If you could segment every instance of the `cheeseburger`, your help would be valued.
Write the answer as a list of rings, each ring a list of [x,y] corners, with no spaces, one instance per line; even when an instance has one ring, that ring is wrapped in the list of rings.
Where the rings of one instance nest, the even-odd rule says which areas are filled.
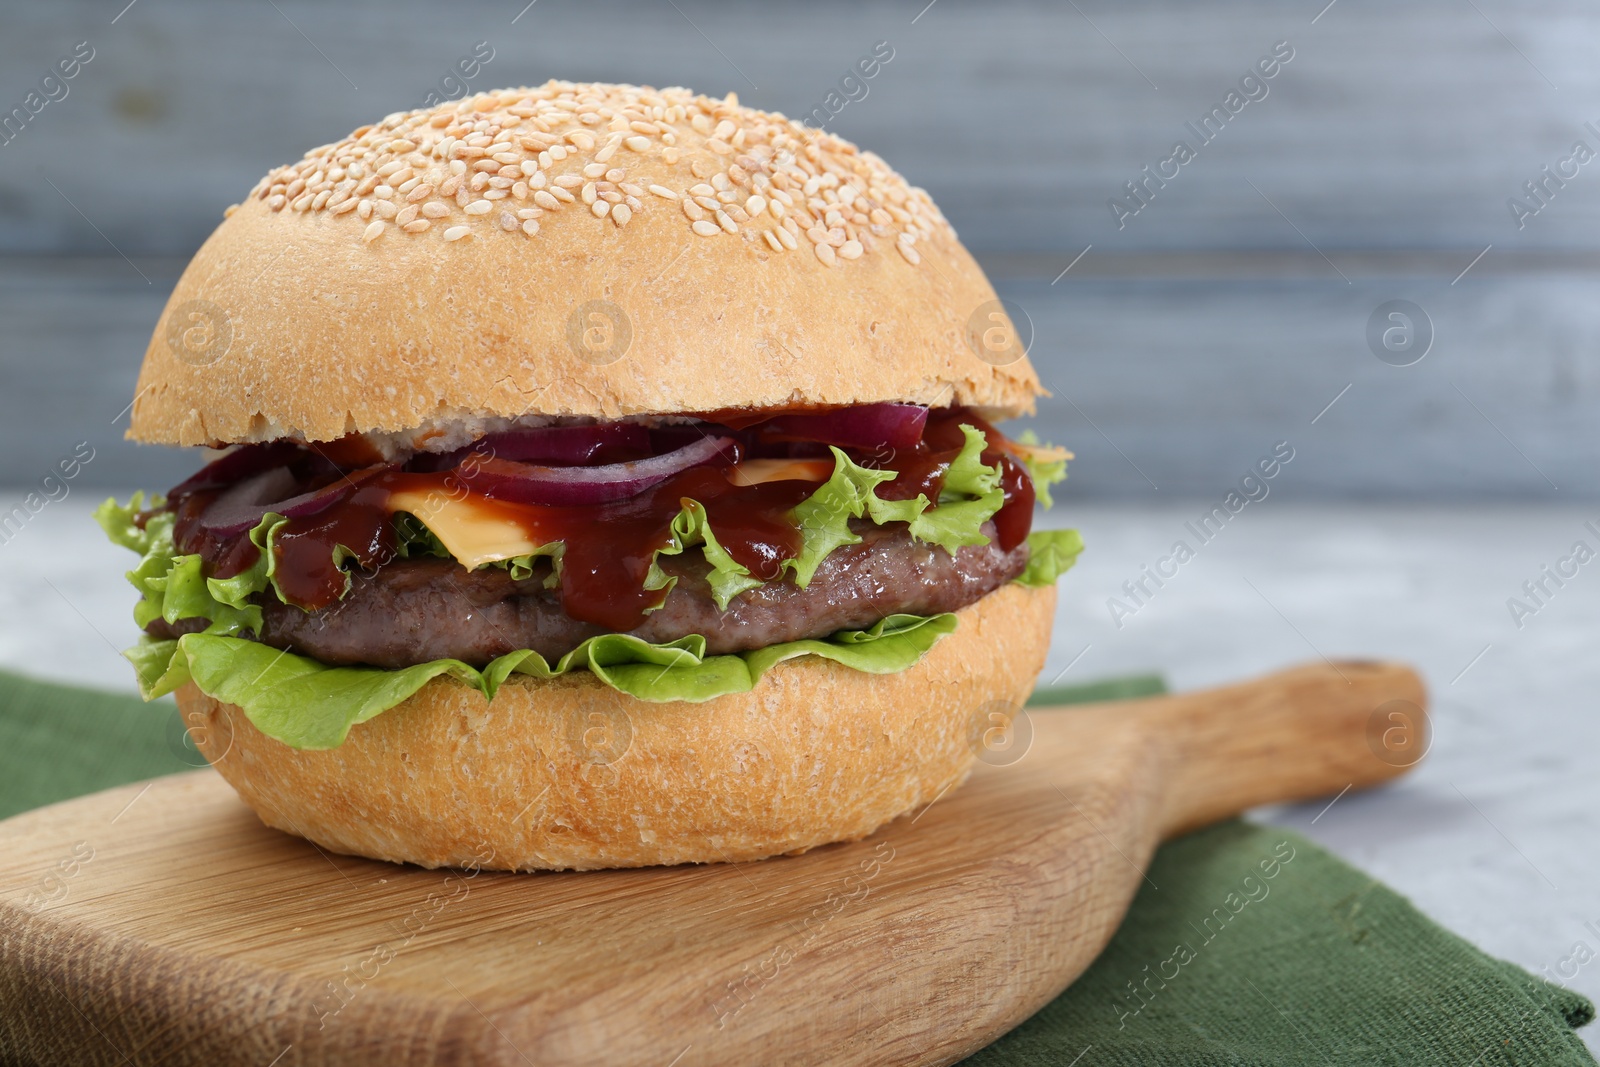
[[[128,434],[137,441],[216,450],[203,468],[161,496],[105,503],[97,516],[111,539],[137,553],[139,645],[128,653],[148,699],[172,692],[199,749],[266,823],[340,852],[431,866],[575,869],[753,859],[861,837],[956,785],[1033,683],[1047,648],[1057,580],[1082,547],[1075,532],[1030,529],[1068,454],[1000,431],[998,421],[1031,411],[1040,385],[991,286],[933,203],[871,152],[783,117],[677,89],[555,82],[388,116],[267,175],[204,244],[178,283],[143,361]]]

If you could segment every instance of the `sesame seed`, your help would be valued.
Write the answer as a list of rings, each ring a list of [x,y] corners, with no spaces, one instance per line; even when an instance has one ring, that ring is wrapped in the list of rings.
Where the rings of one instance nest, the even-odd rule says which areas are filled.
[[[374,220],[365,228],[362,239],[365,243],[369,243],[381,235],[384,231],[386,227],[384,222],[380,220]]]
[[[692,229],[694,233],[703,236],[715,236],[722,232],[718,225],[709,221],[701,220],[692,223]]]
[[[533,219],[527,219],[521,223],[521,228],[524,233],[530,237],[536,235],[539,231],[539,223]]]
[[[444,230],[444,239],[448,242],[453,242],[469,236],[472,233],[470,227],[463,225],[448,228]]]
[[[678,201],[697,232],[738,233],[742,224],[765,243],[762,253],[799,247],[802,233],[825,262],[863,258],[877,251],[873,239],[890,240],[909,262],[921,262],[915,245],[950,227],[924,191],[910,187],[878,158],[835,136],[777,116],[742,108],[734,95],[715,101],[677,88],[658,91],[627,86],[550,82],[541,87],[482,93],[434,109],[394,113],[337,143],[313,149],[293,165],[276,167],[249,191],[271,210],[358,216],[366,240],[376,240],[391,219],[405,232],[425,232],[429,221],[448,218],[455,207],[494,218],[498,229],[524,229],[539,216],[581,196],[592,212],[626,226],[649,195]],[[696,185],[688,194],[651,181],[648,171],[628,182],[625,167],[607,165],[621,149],[649,154],[659,139],[662,166],[688,163]],[[679,137],[692,128],[699,158],[683,159]],[[769,230],[751,225],[765,214],[777,221]],[[573,165],[557,177],[552,167],[570,158]]]
[[[831,245],[825,243],[821,243],[814,246],[817,257],[824,265],[831,267],[836,265],[836,253]]]

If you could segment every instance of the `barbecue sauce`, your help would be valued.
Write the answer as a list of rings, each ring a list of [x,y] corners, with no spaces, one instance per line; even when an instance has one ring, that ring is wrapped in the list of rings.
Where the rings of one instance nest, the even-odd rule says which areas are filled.
[[[395,558],[398,552],[390,495],[393,491],[436,493],[489,519],[514,522],[534,545],[564,541],[560,598],[567,616],[623,633],[634,628],[666,598],[662,590],[644,588],[653,558],[671,542],[671,523],[689,499],[705,508],[719,546],[754,576],[766,582],[782,577],[784,562],[798,555],[802,540],[792,512],[826,480],[787,479],[740,487],[729,480],[730,466],[700,466],[677,473],[650,490],[625,500],[584,506],[539,506],[492,499],[467,490],[451,471],[425,473],[395,469],[365,480],[352,494],[320,513],[290,519],[276,532],[274,578],[286,600],[310,611],[333,605],[347,590],[349,561],[369,573]],[[896,470],[898,476],[877,490],[884,499],[909,499],[921,494],[937,503],[948,468],[966,442],[959,425],[966,422],[985,432],[991,443],[1005,440],[981,418],[966,412],[942,412],[930,417],[921,442],[912,450],[852,457],[863,465]],[[202,490],[170,501],[177,518],[173,537],[180,552],[200,552],[214,577],[230,577],[252,566],[260,554],[247,535],[222,540],[199,525],[199,515],[221,490]],[[1024,467],[1004,449],[992,446],[983,453],[984,463],[1001,466],[1005,503],[993,519],[1000,549],[1008,552],[1028,536],[1035,492]],[[335,545],[345,550],[336,562]]]

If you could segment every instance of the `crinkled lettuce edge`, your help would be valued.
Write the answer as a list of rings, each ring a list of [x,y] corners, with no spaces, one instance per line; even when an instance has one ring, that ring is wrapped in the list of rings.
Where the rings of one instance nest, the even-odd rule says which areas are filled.
[[[957,617],[948,613],[930,616],[892,615],[865,630],[843,631],[824,639],[787,642],[745,653],[707,656],[705,637],[695,634],[659,645],[626,634],[605,634],[589,639],[553,664],[531,649],[507,653],[479,669],[457,659],[440,659],[396,670],[367,667],[337,667],[242,638],[202,633],[161,641],[146,638],[126,654],[139,673],[141,689],[148,700],[168,693],[191,681],[212,698],[239,706],[259,731],[297,749],[328,749],[343,743],[351,727],[397,706],[434,678],[446,676],[481,692],[490,700],[512,674],[544,680],[584,670],[611,688],[648,702],[700,702],[753,689],[765,672],[780,662],[803,656],[817,656],[866,673],[891,674],[913,666],[939,639],[956,630]]]

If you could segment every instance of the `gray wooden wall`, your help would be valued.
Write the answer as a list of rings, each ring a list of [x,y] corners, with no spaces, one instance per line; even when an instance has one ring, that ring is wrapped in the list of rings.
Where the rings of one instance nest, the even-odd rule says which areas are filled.
[[[1092,496],[1219,496],[1279,439],[1293,443],[1297,457],[1273,487],[1285,495],[1563,499],[1600,495],[1600,160],[1579,168],[1520,229],[1506,202],[1583,139],[1600,152],[1600,63],[1600,7],[1578,0],[1307,0],[1149,0],[716,3],[690,0],[329,3],[310,0],[54,0],[47,4],[4,0],[0,24],[0,112],[12,109],[77,42],[90,41],[95,56],[0,154],[0,485],[32,482],[85,438],[98,449],[81,485],[165,484],[193,459],[120,443],[120,420],[146,340],[183,261],[262,172],[392,110],[417,104],[479,39],[496,50],[474,89],[560,77],[682,84],[793,114],[809,111],[873,42],[888,40],[895,58],[831,124],[927,187],[1034,329],[1033,359],[1056,396],[1043,405],[1040,431],[1078,451],[1073,491]],[[1121,229],[1106,202],[1172,148],[1280,40],[1294,58]],[[1392,298],[1425,308],[1436,335],[1427,357],[1409,368],[1382,363],[1367,346],[1368,316]]]

